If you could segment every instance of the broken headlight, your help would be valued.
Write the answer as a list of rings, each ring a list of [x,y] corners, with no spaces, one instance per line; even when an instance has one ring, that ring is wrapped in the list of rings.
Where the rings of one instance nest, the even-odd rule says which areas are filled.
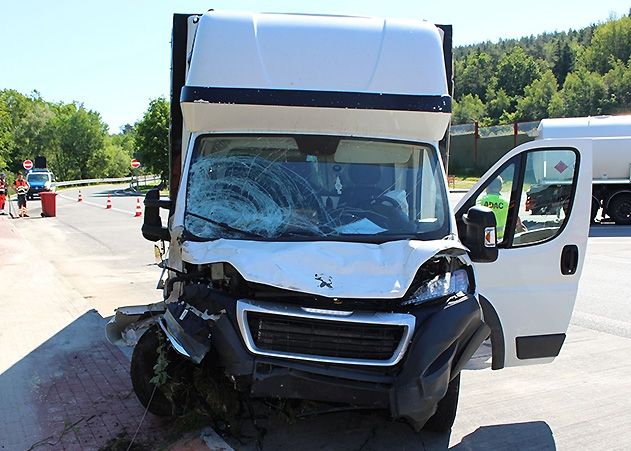
[[[432,300],[456,294],[460,292],[466,293],[470,290],[469,276],[467,270],[463,269],[459,269],[454,271],[438,275],[421,286],[406,300],[402,302],[402,305],[417,305]]]

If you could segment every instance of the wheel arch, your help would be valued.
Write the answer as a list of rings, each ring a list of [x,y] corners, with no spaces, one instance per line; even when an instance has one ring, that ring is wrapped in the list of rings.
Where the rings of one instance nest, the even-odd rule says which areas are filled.
[[[498,314],[490,302],[483,296],[479,294],[479,300],[482,310],[484,318],[484,322],[490,327],[491,331],[490,338],[491,338],[492,358],[492,370],[498,370],[504,368],[505,358],[505,345],[503,329]]]

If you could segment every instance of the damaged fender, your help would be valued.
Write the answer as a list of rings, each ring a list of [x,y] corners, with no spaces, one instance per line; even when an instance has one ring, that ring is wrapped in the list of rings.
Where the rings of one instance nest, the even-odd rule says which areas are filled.
[[[139,339],[152,324],[156,323],[166,310],[166,305],[164,300],[153,304],[121,307],[115,310],[115,314],[106,325],[106,337],[111,344],[119,346],[135,346]]]

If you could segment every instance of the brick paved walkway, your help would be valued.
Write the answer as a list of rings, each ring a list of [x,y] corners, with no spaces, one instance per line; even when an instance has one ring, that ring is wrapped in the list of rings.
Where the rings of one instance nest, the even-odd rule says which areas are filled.
[[[103,326],[105,322],[95,311],[90,311],[50,339],[0,376],[0,388],[20,393],[19,399],[13,400],[17,409],[12,414],[3,409],[2,417],[12,417],[14,421],[0,427],[0,450],[23,450],[35,445],[34,449],[76,450],[98,450],[110,440],[120,437],[132,438],[145,411],[133,392],[129,375],[129,360],[118,348],[108,343],[103,336]],[[138,433],[137,441],[149,446],[163,438],[168,421],[147,413]],[[85,346],[75,346],[82,341]]]
[[[43,437],[52,437],[45,442],[52,443],[58,442],[55,447],[61,449],[99,449],[109,440],[120,435],[132,437],[140,423],[144,410],[133,392],[128,373],[129,361],[118,349],[108,343],[102,342],[94,345],[91,349],[59,356],[59,370],[39,385],[36,396]],[[137,440],[147,444],[162,436],[161,429],[167,423],[148,413],[139,431]],[[73,428],[68,426],[77,423]]]

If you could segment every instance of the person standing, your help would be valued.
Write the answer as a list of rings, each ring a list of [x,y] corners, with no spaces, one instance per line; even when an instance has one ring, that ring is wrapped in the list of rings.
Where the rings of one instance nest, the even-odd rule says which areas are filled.
[[[17,174],[17,178],[14,183],[14,187],[17,194],[18,212],[19,217],[28,217],[27,210],[27,203],[26,199],[28,191],[30,187],[28,183],[24,178],[23,174],[20,172]]]
[[[4,173],[0,173],[0,215],[7,214],[4,210],[5,206],[6,198],[8,194],[8,186],[6,180],[6,176]]]
[[[487,186],[485,195],[478,200],[478,204],[490,208],[493,212],[496,218],[497,241],[501,242],[503,238],[507,221],[509,202],[502,196],[501,191],[503,184],[502,177],[498,176]]]

